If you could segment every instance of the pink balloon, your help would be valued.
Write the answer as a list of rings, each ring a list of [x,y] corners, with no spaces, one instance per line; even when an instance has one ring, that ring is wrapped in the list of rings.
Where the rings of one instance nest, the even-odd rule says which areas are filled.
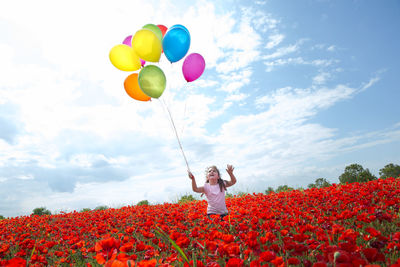
[[[131,46],[132,35],[127,36],[124,40],[123,43],[123,44],[127,45],[131,47],[132,45]]]
[[[131,47],[132,46],[131,42],[132,44],[132,35],[127,36],[122,43]],[[142,68],[145,65],[146,61],[141,59],[140,60]]]
[[[199,54],[197,53],[193,53],[189,55],[185,58],[185,59],[182,66],[182,70],[184,77],[187,82],[191,82],[197,79],[203,74],[205,67],[205,61],[203,57]]]

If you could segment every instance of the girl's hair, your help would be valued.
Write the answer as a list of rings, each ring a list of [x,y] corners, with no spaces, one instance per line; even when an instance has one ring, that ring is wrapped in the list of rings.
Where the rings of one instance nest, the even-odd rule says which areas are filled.
[[[227,190],[224,182],[221,177],[219,169],[214,165],[207,167],[205,171],[206,177],[206,183],[209,183],[209,179],[208,181],[207,177],[209,170],[213,168],[214,169],[217,171],[219,177],[217,182],[218,182],[220,189],[221,193],[222,191],[222,189]]]

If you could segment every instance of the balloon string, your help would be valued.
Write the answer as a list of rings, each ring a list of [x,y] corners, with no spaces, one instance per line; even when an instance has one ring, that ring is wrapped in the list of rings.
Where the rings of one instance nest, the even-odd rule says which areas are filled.
[[[169,115],[170,121],[170,122],[172,125],[181,151],[185,161],[187,168],[187,169],[190,173],[190,169],[184,152],[178,135],[175,125],[175,124],[170,111],[168,107],[162,98],[161,102],[165,108],[166,108]]]
[[[186,118],[186,113],[187,99],[185,101],[184,112],[184,116],[183,114],[184,121],[185,122]],[[181,135],[183,135],[184,127],[185,129],[185,124],[184,122],[183,124],[181,131]]]

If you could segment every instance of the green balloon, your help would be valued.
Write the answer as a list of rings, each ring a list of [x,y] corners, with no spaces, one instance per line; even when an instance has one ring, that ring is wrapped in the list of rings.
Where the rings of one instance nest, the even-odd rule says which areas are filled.
[[[154,98],[159,98],[162,94],[166,87],[166,78],[164,72],[158,67],[154,65],[148,65],[143,68],[139,73],[138,77],[138,81],[140,89],[148,96]]]
[[[159,38],[161,42],[163,38],[163,37],[162,33],[159,27],[153,24],[145,24],[147,25],[143,26],[143,29],[146,29],[150,30],[155,33],[158,38]]]

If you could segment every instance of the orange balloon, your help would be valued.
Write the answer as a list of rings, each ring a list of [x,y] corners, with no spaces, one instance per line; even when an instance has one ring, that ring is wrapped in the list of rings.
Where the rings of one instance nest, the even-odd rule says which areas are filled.
[[[151,97],[150,97],[143,93],[144,92],[140,89],[138,81],[138,75],[137,73],[133,73],[126,78],[124,82],[124,87],[127,94],[131,97],[136,100],[143,101],[147,101],[151,100]]]

